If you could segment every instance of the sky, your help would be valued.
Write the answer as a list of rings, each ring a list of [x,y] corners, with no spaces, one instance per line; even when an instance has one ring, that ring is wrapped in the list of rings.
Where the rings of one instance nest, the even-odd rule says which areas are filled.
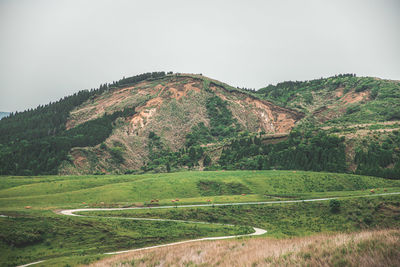
[[[59,1],[55,0],[0,0],[0,111],[20,111],[38,106],[85,89],[96,88],[101,84],[146,72],[159,71],[169,71],[185,73],[199,73],[235,86],[258,89],[267,85],[289,80],[307,80],[330,76],[341,73],[355,73],[359,76],[372,76],[400,81],[400,0],[250,0],[191,0],[129,0],[78,0]]]

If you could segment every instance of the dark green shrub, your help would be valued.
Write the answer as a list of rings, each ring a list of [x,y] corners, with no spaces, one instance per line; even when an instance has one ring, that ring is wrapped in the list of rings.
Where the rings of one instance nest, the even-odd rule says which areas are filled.
[[[346,114],[352,114],[357,112],[361,110],[360,106],[350,106],[352,107],[348,107],[346,111]]]
[[[237,195],[245,193],[251,193],[251,190],[245,185],[241,183],[235,182],[231,182],[227,183],[218,181],[206,180],[201,180],[197,182],[197,187],[199,190],[201,195],[204,196],[225,195]]]
[[[333,213],[338,213],[340,211],[340,207],[341,205],[340,201],[336,200],[337,199],[333,199],[329,201],[330,212],[331,211]]]
[[[207,154],[204,158],[203,162],[203,166],[205,167],[210,165],[211,163],[211,159]]]
[[[119,163],[123,163],[124,162],[123,153],[123,149],[121,147],[117,146],[115,147],[114,147],[110,149],[110,153],[112,157],[115,161],[115,162]]]

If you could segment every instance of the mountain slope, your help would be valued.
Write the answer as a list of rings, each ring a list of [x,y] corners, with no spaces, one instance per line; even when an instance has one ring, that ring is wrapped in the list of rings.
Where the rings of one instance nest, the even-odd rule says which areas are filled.
[[[183,169],[296,169],[320,171],[351,172],[400,179],[400,120],[400,86],[399,82],[367,77],[356,77],[350,74],[303,82],[287,82],[268,86],[257,91],[239,89],[201,75],[153,72],[122,79],[111,84],[101,85],[99,89],[86,90],[36,109],[14,114],[0,121],[0,174],[30,175],[35,174],[102,174],[107,173],[160,172]]]
[[[185,147],[186,138],[193,128],[201,125],[205,127],[212,127],[209,113],[213,105],[218,109],[225,103],[227,110],[217,111],[216,120],[226,116],[227,123],[220,125],[216,125],[214,133],[210,133],[207,140],[211,142],[219,140],[221,136],[227,137],[233,132],[238,131],[280,133],[289,132],[302,117],[301,113],[277,106],[270,102],[259,99],[245,92],[241,92],[218,82],[202,76],[180,74],[167,76],[153,81],[144,81],[135,85],[107,92],[85,102],[72,111],[66,127],[70,129],[87,121],[98,118],[107,113],[111,113],[128,108],[134,109],[136,113],[132,116],[118,119],[111,135],[106,139],[102,145],[90,148],[74,148],[71,153],[73,158],[72,162],[65,162],[60,173],[71,173],[109,172],[113,170],[140,169],[151,156],[148,147],[154,145],[149,138],[150,133],[159,138],[157,146],[162,146],[168,150],[175,152]],[[113,160],[112,149],[121,148],[122,160],[118,161]],[[226,129],[228,133],[223,133]],[[228,128],[235,125],[232,129]]]
[[[334,134],[344,138],[347,170],[353,172],[364,174],[380,176],[391,178],[400,178],[400,138],[399,134],[400,126],[400,82],[370,77],[357,77],[351,73],[332,77],[300,82],[283,82],[274,86],[270,85],[255,92],[260,97],[271,100],[285,107],[304,112],[305,116],[299,125],[298,129],[319,129],[328,134]]]
[[[277,84],[276,86],[270,85],[257,91],[256,94],[275,102],[285,107],[294,109],[305,113],[308,120],[315,124],[338,125],[344,124],[367,123],[400,120],[400,82],[370,77],[357,77],[351,74],[346,74],[323,79],[324,78],[302,82],[285,82]]]

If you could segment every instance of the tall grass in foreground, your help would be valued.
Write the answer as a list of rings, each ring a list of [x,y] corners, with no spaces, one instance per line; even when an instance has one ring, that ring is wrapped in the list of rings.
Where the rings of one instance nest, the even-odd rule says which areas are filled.
[[[118,266],[122,267],[129,266],[255,266],[363,266],[400,266],[400,230],[377,230],[346,234],[323,234],[306,237],[282,239],[259,238],[244,240],[239,239],[235,240],[216,241],[186,244],[120,255],[102,260],[90,266]]]

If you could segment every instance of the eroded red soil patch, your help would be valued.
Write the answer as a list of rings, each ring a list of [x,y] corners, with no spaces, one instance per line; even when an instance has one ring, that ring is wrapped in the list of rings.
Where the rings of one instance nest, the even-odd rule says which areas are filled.
[[[345,94],[341,100],[343,103],[348,104],[357,103],[362,101],[363,100],[368,100],[370,95],[370,91],[365,91],[361,92],[349,92]]]
[[[301,119],[303,115],[295,111],[280,107],[275,105],[268,101],[258,99],[241,93],[235,92],[230,92],[231,98],[227,98],[224,94],[220,92],[221,88],[216,86],[211,86],[210,89],[212,90],[222,99],[229,102],[232,102],[241,106],[245,112],[253,113],[257,116],[258,120],[259,127],[259,131],[263,131],[268,133],[285,133],[290,131],[294,126],[297,121]],[[236,118],[240,121],[242,119]]]

